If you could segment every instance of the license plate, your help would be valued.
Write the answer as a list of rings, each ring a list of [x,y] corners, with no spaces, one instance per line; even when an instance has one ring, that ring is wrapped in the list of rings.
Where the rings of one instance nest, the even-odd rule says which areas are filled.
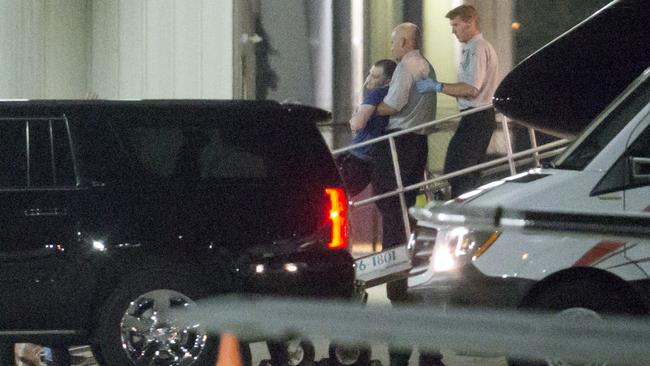
[[[391,248],[375,254],[359,258],[355,260],[356,268],[356,278],[364,283],[366,287],[370,287],[402,278],[408,277],[408,271],[412,268],[411,263],[408,257],[406,246],[398,246],[400,247]]]

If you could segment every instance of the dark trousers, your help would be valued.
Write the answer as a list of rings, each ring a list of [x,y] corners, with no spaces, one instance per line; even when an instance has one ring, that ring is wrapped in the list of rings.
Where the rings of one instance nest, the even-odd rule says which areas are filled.
[[[444,174],[449,173],[478,164],[483,160],[492,135],[495,128],[495,114],[493,109],[489,109],[477,113],[462,117],[460,121],[457,129],[448,146],[444,167]],[[474,172],[449,179],[452,197],[456,197],[475,188],[479,182],[480,172]]]
[[[398,137],[395,141],[402,182],[404,187],[423,181],[427,161],[428,149],[426,136],[410,133]],[[382,240],[383,248],[391,248],[405,243],[406,235],[400,202],[398,196],[378,200],[376,204],[382,216]],[[375,160],[375,169],[372,182],[375,195],[395,190],[397,186],[389,143],[387,142],[377,144]],[[387,295],[392,303],[408,302],[406,279],[387,283]],[[411,353],[410,349],[396,349],[390,348],[390,366],[407,366]],[[420,355],[420,365],[439,365],[441,355],[434,353]],[[418,192],[414,190],[405,194],[406,207],[415,205]]]
[[[428,155],[427,136],[412,133],[396,137],[395,142],[402,182],[404,187],[417,183],[423,180]],[[406,243],[406,232],[404,226],[399,196],[393,196],[375,202],[382,216],[382,242],[383,248],[390,248]],[[397,186],[392,158],[388,141],[377,144],[375,156],[375,168],[372,182],[375,195],[381,194],[395,190]],[[400,300],[406,295],[406,285],[405,281],[396,281],[388,284],[388,298],[392,300]],[[407,208],[414,205],[418,194],[417,189],[404,194]],[[386,131],[390,133],[395,131]]]
[[[426,164],[428,151],[427,136],[411,133],[397,137],[395,141],[402,182],[405,187],[422,181]],[[385,248],[393,247],[404,243],[406,240],[399,197],[395,196],[377,201],[377,206],[382,215],[383,225],[382,243]],[[397,186],[390,149],[388,141],[377,144],[375,167],[372,183],[375,194],[380,194],[395,190]],[[405,194],[405,198],[407,207],[414,205],[418,193],[416,189]],[[386,131],[390,133],[395,131]]]

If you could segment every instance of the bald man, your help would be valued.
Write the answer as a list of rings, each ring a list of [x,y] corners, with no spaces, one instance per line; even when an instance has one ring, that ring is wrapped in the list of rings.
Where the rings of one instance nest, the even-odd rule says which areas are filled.
[[[436,109],[436,93],[418,93],[415,88],[415,81],[436,77],[432,65],[420,54],[420,30],[414,23],[402,23],[393,30],[391,37],[391,50],[398,63],[392,77],[386,97],[377,107],[377,114],[390,116],[389,122],[386,128],[386,133],[391,133],[420,125],[435,119]],[[405,134],[396,138],[396,146],[402,181],[405,187],[422,181],[427,159],[427,136],[422,130]],[[401,207],[397,196],[377,201],[377,205],[382,215],[383,247],[388,248],[404,244],[407,240],[401,212]],[[388,143],[383,143],[378,146],[373,184],[375,195],[395,190],[396,184],[392,159]],[[388,295],[391,300],[398,300],[405,295],[405,282],[400,284],[389,286]],[[417,194],[417,190],[405,193],[407,207],[414,206]]]
[[[411,128],[435,120],[437,101],[436,93],[418,93],[414,86],[417,81],[427,79],[436,79],[435,72],[431,65],[420,52],[421,38],[419,27],[412,23],[402,23],[395,28],[391,35],[391,50],[398,63],[390,83],[388,92],[382,103],[377,106],[377,114],[391,116],[385,133],[391,133]],[[405,187],[419,182],[423,180],[428,155],[427,136],[424,131],[415,131],[397,137],[395,141],[402,182]],[[406,235],[399,198],[391,197],[375,202],[382,215],[382,238],[383,248],[389,248],[406,243]],[[378,144],[374,176],[372,182],[375,194],[380,194],[397,189],[392,158],[388,143]],[[393,303],[407,301],[406,288],[406,279],[387,283],[387,296]],[[410,350],[390,351],[390,366],[407,366],[410,356]],[[425,359],[420,360],[420,365],[441,365],[440,356],[434,353],[425,355]],[[413,190],[404,194],[407,207],[414,206],[418,190]]]

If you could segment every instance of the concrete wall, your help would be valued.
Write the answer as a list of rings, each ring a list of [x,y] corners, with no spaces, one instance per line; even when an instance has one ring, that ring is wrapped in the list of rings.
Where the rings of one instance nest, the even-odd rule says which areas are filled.
[[[82,30],[88,29],[88,3],[84,0],[0,0],[0,83],[0,98],[78,98],[86,94],[88,81],[88,45],[86,33]]]
[[[233,0],[0,0],[0,98],[83,98],[92,93],[107,99],[156,98],[221,98],[228,99],[233,97],[233,30]]]
[[[232,76],[233,72],[232,47],[232,0],[103,0],[92,2],[92,39],[91,88],[101,98],[119,99],[140,98],[207,98],[228,99],[233,97]]]
[[[277,75],[277,89],[269,91],[268,99],[283,101],[292,101],[310,105],[316,105],[314,94],[314,77],[312,73],[312,60],[310,44],[310,34],[307,22],[307,15],[309,3],[302,0],[267,1],[260,1],[260,9],[262,25],[268,36],[268,41],[273,50],[269,57],[270,65]]]

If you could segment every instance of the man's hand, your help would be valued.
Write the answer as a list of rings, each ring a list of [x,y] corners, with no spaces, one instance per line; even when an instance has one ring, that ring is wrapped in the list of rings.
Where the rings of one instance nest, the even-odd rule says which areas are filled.
[[[419,93],[440,92],[442,91],[443,85],[443,84],[434,79],[425,79],[416,82],[416,89]]]

